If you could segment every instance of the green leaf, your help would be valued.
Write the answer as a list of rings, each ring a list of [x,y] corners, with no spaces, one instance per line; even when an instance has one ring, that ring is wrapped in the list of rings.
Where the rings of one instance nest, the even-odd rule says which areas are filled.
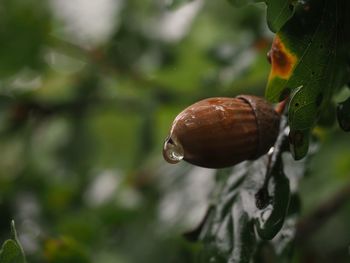
[[[290,0],[265,0],[267,5],[267,23],[271,31],[275,32],[279,31],[284,24],[293,16],[294,12],[294,6],[292,5]]]
[[[244,187],[248,175],[247,175],[250,165],[246,162],[236,167],[227,181],[216,205],[212,210],[205,223],[200,239],[205,242],[205,247],[201,253],[201,258],[202,262],[226,262],[230,259],[234,262],[249,262],[254,250],[256,239],[254,232],[254,225],[251,217],[252,211],[249,214],[243,203],[249,203],[254,211],[255,199],[254,194],[242,192],[245,190],[253,192],[259,187],[248,188]]]
[[[14,221],[12,221],[11,224],[12,239],[6,240],[4,243],[0,252],[0,263],[24,263],[26,262],[24,254],[23,249],[19,243],[15,227]]]
[[[293,156],[295,160],[299,160],[303,158],[307,153],[309,148],[309,143],[310,131],[309,129],[303,130],[292,130],[292,128],[289,134],[290,144],[290,149]]]
[[[290,0],[228,0],[229,2],[235,6],[240,7],[248,4],[261,2],[265,2],[267,6],[267,23],[271,31],[276,32],[293,16],[294,12],[294,6]]]
[[[341,72],[345,70],[344,61],[341,48],[339,23],[342,21],[344,12],[340,12],[343,4],[340,0],[335,1],[331,0],[311,0],[304,2],[298,2],[294,15],[277,33],[271,49],[271,57],[272,67],[269,78],[266,91],[266,96],[270,101],[275,102],[283,100],[291,91],[292,94],[288,112],[292,138],[296,133],[298,138],[302,137],[302,140],[294,141],[291,146],[293,152],[296,159],[300,159],[304,157],[308,150],[308,134],[316,122],[323,110],[327,110],[332,94],[342,85],[344,79]]]
[[[289,199],[285,198],[274,207],[270,205],[268,208],[261,210],[256,206],[257,200],[257,194],[263,187],[266,168],[266,156],[254,162],[250,163],[246,163],[236,166],[231,176],[226,183],[226,185],[217,204],[209,216],[201,234],[202,238],[206,245],[202,252],[201,258],[203,262],[236,262],[250,262],[253,256],[260,239],[255,234],[255,226],[260,236],[266,239],[272,239],[278,232],[282,228],[287,207],[289,203],[284,201]],[[263,227],[257,222],[261,221],[268,209],[272,211],[271,215]],[[270,193],[272,199],[277,200],[282,197],[280,195],[275,197],[275,191]],[[287,191],[286,195],[290,196]]]
[[[282,160],[279,158],[271,174],[272,176],[269,190],[273,193],[271,198],[270,203],[266,208],[259,211],[259,215],[257,218],[257,232],[262,239],[267,240],[271,240],[280,230],[282,228],[285,216],[287,213],[289,205],[290,194],[289,179],[284,175],[283,169]]]
[[[299,217],[301,208],[299,196],[298,194],[292,194],[290,198],[290,202],[288,212],[285,219],[283,227],[275,237],[270,243],[273,247],[277,257],[277,260],[274,262],[283,263],[290,263],[294,253],[295,237],[295,230],[299,221]],[[256,263],[261,262],[261,260]],[[268,260],[264,262],[269,262]],[[265,256],[266,258],[266,253]]]

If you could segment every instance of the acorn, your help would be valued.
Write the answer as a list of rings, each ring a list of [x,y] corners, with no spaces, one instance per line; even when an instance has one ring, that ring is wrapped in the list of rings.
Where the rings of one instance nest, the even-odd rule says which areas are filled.
[[[246,160],[254,160],[268,152],[275,142],[279,132],[279,128],[280,116],[268,102],[261,98],[249,95],[240,95],[235,98],[219,97],[205,99],[195,103],[184,110],[176,117],[170,130],[170,134],[165,141],[163,149],[163,155],[166,161],[170,163],[177,163],[183,159],[192,164],[208,168],[220,168],[232,166]]]

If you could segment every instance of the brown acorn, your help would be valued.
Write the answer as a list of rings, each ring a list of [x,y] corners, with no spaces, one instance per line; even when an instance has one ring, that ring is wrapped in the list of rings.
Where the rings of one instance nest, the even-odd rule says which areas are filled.
[[[273,145],[278,135],[280,116],[267,101],[259,97],[247,95],[242,95],[235,98],[218,97],[205,99],[193,104],[181,112],[175,119],[172,125],[169,135],[164,144],[163,153],[164,159],[170,163],[176,163],[183,159],[192,164],[209,168],[220,168],[232,166],[245,160],[254,160],[267,152]]]

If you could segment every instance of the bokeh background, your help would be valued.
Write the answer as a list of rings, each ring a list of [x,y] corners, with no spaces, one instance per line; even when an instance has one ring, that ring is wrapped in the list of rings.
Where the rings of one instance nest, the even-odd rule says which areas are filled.
[[[187,242],[181,234],[194,228],[205,214],[215,187],[215,170],[203,169],[185,164],[169,165],[162,158],[161,153],[163,141],[176,114],[193,102],[209,96],[232,96],[245,93],[263,95],[270,66],[266,58],[273,35],[266,26],[265,13],[267,8],[262,4],[234,8],[226,1],[126,0],[73,0],[67,1],[1,0],[0,5],[0,239],[9,238],[11,218],[15,220],[20,239],[29,262],[46,262],[163,263],[196,262],[196,253],[201,245]],[[317,128],[316,133],[320,141],[317,151],[307,163],[307,173],[300,183],[303,216],[312,212],[350,182],[350,137],[334,125],[329,128]],[[328,262],[332,259],[338,262],[350,262],[350,202],[343,202],[342,206],[301,245],[297,248],[295,262]],[[344,91],[335,99],[341,101],[350,92]]]

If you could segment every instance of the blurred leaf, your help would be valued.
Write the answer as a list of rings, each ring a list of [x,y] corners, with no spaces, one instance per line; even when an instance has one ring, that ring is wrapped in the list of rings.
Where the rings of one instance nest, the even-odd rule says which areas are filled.
[[[178,7],[186,3],[192,2],[194,0],[165,0],[166,4],[167,7],[171,9],[177,8]]]
[[[144,52],[150,47],[151,43],[148,36],[138,29],[132,26],[130,23],[124,22],[120,27],[114,34],[110,42],[106,46],[106,59],[108,63],[112,65],[126,73],[129,71],[134,69],[135,64],[142,55],[146,53]]]
[[[6,77],[13,74],[26,67],[37,69],[43,66],[43,62],[42,53],[45,47],[46,40],[50,27],[50,22],[45,3],[35,1],[5,0],[0,3],[0,77]]]
[[[2,247],[2,249],[0,255],[0,262],[3,263],[21,263],[25,262],[24,257],[18,245],[15,241],[11,240],[6,240]]]
[[[0,252],[0,263],[24,263],[26,262],[23,250],[18,240],[18,239],[14,223],[12,220],[11,225],[12,239],[6,240],[3,245]]]
[[[317,125],[320,125],[321,127],[325,127],[329,128],[333,126],[336,121],[336,106],[334,102],[330,102],[327,110],[322,111],[319,119],[317,123]]]
[[[239,7],[247,4],[260,2],[264,2],[266,0],[227,0],[234,5]]]
[[[45,255],[47,262],[52,263],[63,263],[61,262],[70,263],[85,263],[92,262],[88,259],[88,255],[84,249],[74,240],[68,237],[63,237],[59,239],[50,239],[46,241],[45,246]]]

